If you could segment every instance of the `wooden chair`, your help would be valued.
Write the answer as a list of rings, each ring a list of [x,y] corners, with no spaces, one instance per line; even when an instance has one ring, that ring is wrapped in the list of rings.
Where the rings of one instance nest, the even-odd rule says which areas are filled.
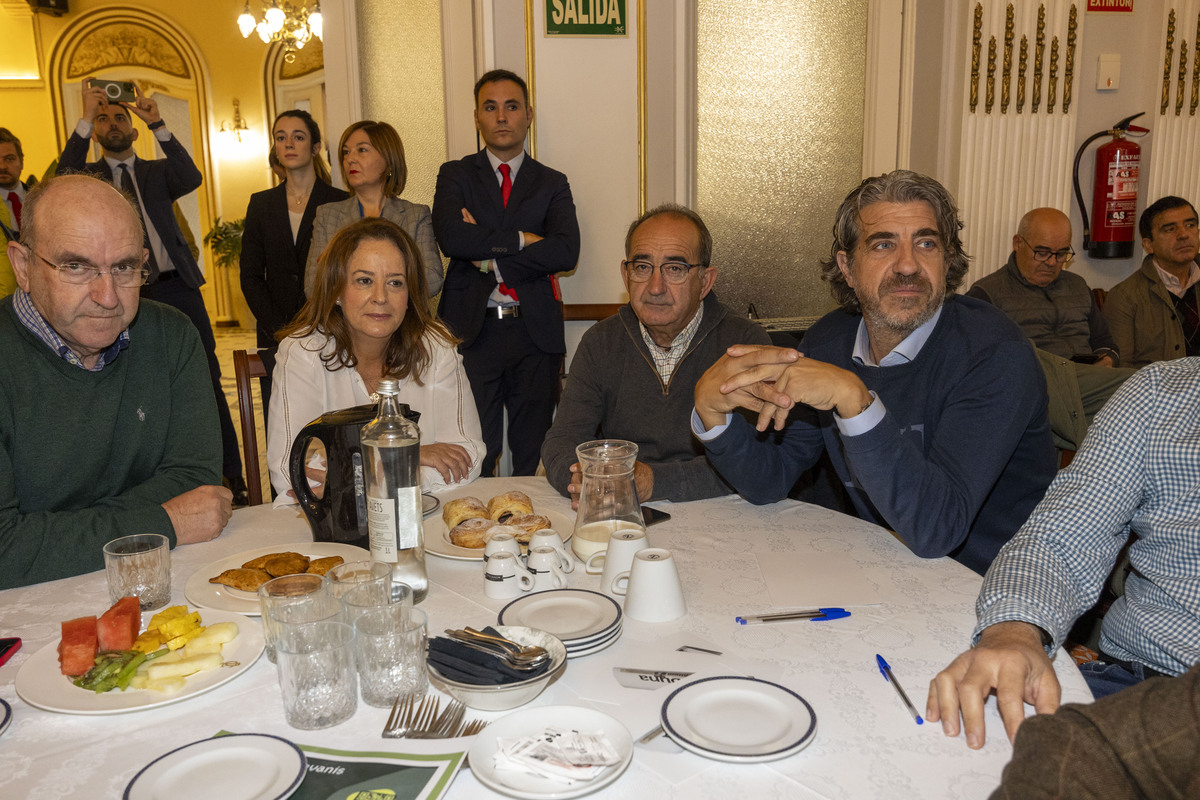
[[[1094,288],[1092,291],[1097,307],[1102,310],[1107,296],[1107,290],[1099,288]]]
[[[250,505],[260,505],[263,501],[262,478],[260,467],[258,443],[252,391],[252,379],[268,377],[268,371],[259,352],[240,349],[232,351],[241,425],[245,466],[245,474]]]

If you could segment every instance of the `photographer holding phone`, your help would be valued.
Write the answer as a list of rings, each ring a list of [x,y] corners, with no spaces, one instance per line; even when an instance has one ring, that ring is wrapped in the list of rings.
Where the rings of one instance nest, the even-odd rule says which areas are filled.
[[[89,77],[82,82],[83,114],[60,157],[56,173],[83,172],[100,178],[126,193],[138,209],[145,228],[144,245],[150,254],[147,263],[149,278],[140,296],[170,305],[185,313],[199,332],[206,356],[221,429],[223,482],[233,491],[235,507],[249,503],[236,435],[225,396],[220,384],[220,367],[215,352],[216,342],[199,287],[206,282],[174,215],[173,202],[199,188],[203,178],[183,145],[169,132],[154,99],[143,94],[134,84],[135,102],[110,102],[106,87],[121,86],[125,97],[128,88],[119,82],[99,80]],[[142,120],[157,140],[166,158],[150,160],[139,158],[133,149],[140,132],[132,126],[131,114]],[[102,147],[103,157],[95,162],[87,162],[89,137]]]

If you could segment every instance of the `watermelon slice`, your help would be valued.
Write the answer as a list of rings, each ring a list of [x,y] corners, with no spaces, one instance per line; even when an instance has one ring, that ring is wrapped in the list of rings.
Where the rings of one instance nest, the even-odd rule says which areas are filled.
[[[62,636],[58,648],[62,674],[69,676],[81,676],[93,667],[98,647],[97,628],[97,617],[88,616],[62,622]]]
[[[103,651],[112,650],[131,650],[140,630],[141,616],[140,602],[136,596],[122,598],[103,614],[97,623],[98,648]]]

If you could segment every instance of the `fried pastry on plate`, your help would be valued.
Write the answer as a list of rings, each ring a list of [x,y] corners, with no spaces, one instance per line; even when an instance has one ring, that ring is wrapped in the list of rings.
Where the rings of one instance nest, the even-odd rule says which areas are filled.
[[[504,522],[511,516],[534,513],[531,499],[525,493],[518,491],[511,491],[493,497],[489,500],[487,508],[488,516],[495,521]]]
[[[303,558],[303,554],[287,551],[289,552],[279,552],[269,553],[262,555],[244,563],[242,568],[253,569],[265,569],[266,563],[275,558],[283,556],[290,556]]]
[[[307,572],[311,574],[325,575],[331,569],[336,566],[340,565],[345,562],[342,556],[331,556],[312,560],[309,564]]]
[[[486,544],[489,537],[489,530],[497,526],[495,522],[489,519],[481,518],[472,518],[464,521],[452,529],[449,534],[452,544],[457,546],[475,549],[483,548]]]
[[[262,569],[247,568],[243,567],[226,570],[219,575],[209,579],[209,583],[220,584],[242,591],[255,593],[263,584],[272,579],[271,575]]]
[[[463,497],[447,501],[443,508],[442,516],[447,528],[452,530],[466,520],[476,518],[488,519],[488,510],[480,499],[473,497]]]
[[[268,560],[262,568],[273,577],[279,577],[306,572],[311,561],[305,556],[293,553],[287,553]]]
[[[519,529],[520,533],[513,534],[520,544],[528,544],[531,540],[533,532],[551,528],[551,521],[546,516],[535,514],[513,515],[504,525]]]

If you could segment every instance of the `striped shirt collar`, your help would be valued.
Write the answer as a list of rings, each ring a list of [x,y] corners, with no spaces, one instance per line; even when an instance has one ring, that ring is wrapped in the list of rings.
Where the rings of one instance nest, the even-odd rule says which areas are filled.
[[[1200,281],[1200,267],[1193,260],[1191,264],[1186,284],[1182,284],[1176,276],[1164,269],[1154,260],[1155,268],[1166,289],[1172,294],[1181,298],[1190,287]]]
[[[94,372],[99,372],[116,358],[120,351],[128,346],[130,338],[128,328],[122,331],[112,345],[102,351],[93,367],[86,367],[81,359],[65,343],[37,310],[28,294],[18,287],[13,296],[13,306],[18,318],[26,328],[64,360],[73,365]]]
[[[645,325],[639,320],[639,327],[643,338],[653,358],[656,370],[664,383],[669,382],[671,376],[685,355],[687,348],[697,331],[703,316],[703,304],[701,304],[687,326],[677,335],[669,346],[664,348],[656,344]]]

